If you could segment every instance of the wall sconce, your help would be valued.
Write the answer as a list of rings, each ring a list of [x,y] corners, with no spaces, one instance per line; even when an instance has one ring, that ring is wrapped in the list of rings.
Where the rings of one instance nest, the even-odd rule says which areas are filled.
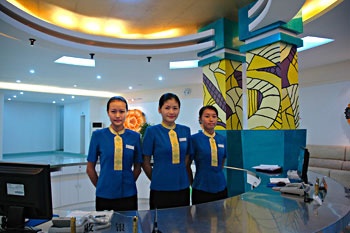
[[[34,42],[35,44],[36,39],[32,38],[29,38],[30,44],[30,46],[34,46]]]
[[[345,113],[345,118],[346,118],[348,123],[350,124],[350,105],[349,103],[345,110],[344,115]]]

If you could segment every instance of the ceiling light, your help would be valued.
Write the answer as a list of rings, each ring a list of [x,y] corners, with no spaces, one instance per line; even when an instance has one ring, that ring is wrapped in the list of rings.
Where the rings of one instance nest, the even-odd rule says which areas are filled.
[[[57,101],[52,101],[53,104],[57,103],[55,102]]]
[[[186,61],[180,61],[170,62],[169,64],[169,68],[172,69],[179,69],[190,68],[194,68],[198,67],[198,60],[188,60]]]
[[[163,78],[164,77],[160,76],[158,78],[159,81],[163,80]]]
[[[9,101],[11,101],[11,98],[6,99]]]
[[[64,98],[61,98],[61,101],[64,101]]]
[[[0,89],[15,90],[20,90],[27,91],[44,93],[59,94],[64,94],[68,95],[98,97],[109,98],[112,96],[116,96],[121,94],[118,93],[104,91],[100,91],[88,90],[73,88],[63,88],[52,86],[40,85],[26,84],[18,83],[0,82]]]
[[[101,76],[99,75],[96,76],[97,79],[101,79]]]
[[[303,42],[303,47],[298,48],[297,51],[299,52],[316,47],[329,43],[334,41],[333,39],[323,38],[309,36],[305,36],[307,37],[302,38]]]
[[[30,38],[29,41],[30,41],[30,45],[33,46],[34,46],[35,41],[37,40],[33,38]]]
[[[75,58],[77,57],[75,57],[63,56],[54,61],[56,62],[54,63],[66,64],[71,65],[86,66],[91,67],[95,67],[95,60],[93,59]]]
[[[75,99],[75,96],[71,96],[72,99]]]
[[[128,87],[129,91],[130,90],[134,88],[131,86]]]
[[[36,73],[35,72],[34,68],[33,70],[32,68],[29,72],[32,74]]]
[[[19,93],[22,95],[25,93],[21,92]]]
[[[21,83],[21,80],[16,80],[16,83]]]

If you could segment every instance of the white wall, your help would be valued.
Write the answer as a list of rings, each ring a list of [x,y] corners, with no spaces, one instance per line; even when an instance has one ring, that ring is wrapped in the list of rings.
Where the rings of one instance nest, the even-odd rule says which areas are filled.
[[[57,106],[50,104],[30,103],[10,101],[4,101],[3,128],[3,139],[2,144],[3,150],[3,154],[10,153],[35,152],[56,150],[56,125],[58,121],[57,114],[58,109]]]
[[[69,104],[64,105],[64,151],[72,153],[80,153],[80,142],[81,144],[80,126],[81,116],[85,116],[85,135],[89,133],[90,109],[90,101],[79,102],[81,103]]]
[[[350,81],[345,81],[343,82],[333,83],[300,88],[299,95],[301,123],[300,128],[307,129],[307,144],[339,145],[350,145],[350,126],[347,122],[345,117],[344,110],[350,102]]]
[[[4,94],[0,93],[0,161],[3,157],[3,142],[2,144],[3,140],[3,117],[4,113],[3,115],[4,109]]]

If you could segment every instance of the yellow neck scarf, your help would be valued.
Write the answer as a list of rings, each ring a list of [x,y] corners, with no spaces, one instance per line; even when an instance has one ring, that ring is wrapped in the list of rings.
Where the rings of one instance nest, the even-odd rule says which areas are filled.
[[[214,138],[216,134],[215,135],[215,131],[213,134],[210,134],[204,130],[203,131],[204,135],[205,135],[209,137],[209,141],[211,149],[211,166],[215,166],[216,167],[218,166],[218,162],[217,149],[216,142]]]
[[[122,163],[123,155],[123,141],[121,137],[119,136],[125,132],[125,129],[122,130],[117,132],[110,126],[109,125],[109,130],[115,135],[117,135],[114,138],[114,170],[119,170],[119,171],[123,169]]]
[[[180,162],[180,153],[179,144],[177,136],[177,134],[174,130],[176,126],[176,124],[173,125],[175,126],[170,127],[164,124],[164,122],[162,122],[162,126],[168,129],[169,129],[169,131],[168,133],[172,149],[172,163],[175,164],[179,164]]]

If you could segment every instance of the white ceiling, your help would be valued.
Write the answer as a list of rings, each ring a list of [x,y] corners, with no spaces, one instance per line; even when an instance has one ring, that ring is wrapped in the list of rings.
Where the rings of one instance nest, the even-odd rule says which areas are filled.
[[[154,90],[165,90],[177,87],[182,88],[198,86],[202,83],[202,72],[200,68],[177,70],[169,70],[169,61],[197,59],[197,51],[159,55],[154,54],[130,55],[121,55],[109,53],[99,53],[97,49],[92,46],[90,51],[57,44],[49,38],[40,38],[32,31],[26,32],[9,24],[2,19],[0,21],[0,68],[0,82],[14,82],[19,79],[24,83],[45,85],[72,88],[76,84],[77,88],[112,92],[124,95],[128,98],[134,98],[144,100],[150,96]],[[332,38],[335,42],[299,53],[299,71],[350,59],[349,33],[350,25],[350,1],[344,0],[341,4],[319,18],[304,25],[304,33],[300,37],[307,35]],[[64,104],[87,99],[87,97],[77,97],[73,99],[69,96],[53,94],[31,93],[27,92],[20,96],[19,91],[6,90],[0,90],[5,96],[5,100],[9,97],[18,96],[13,101],[29,101],[50,103],[54,100],[61,104],[60,99],[65,98]],[[92,68],[63,65],[52,63],[62,55],[76,56],[90,58],[89,53],[95,53],[96,67]],[[38,39],[33,47],[29,46],[29,37]],[[30,74],[29,69],[35,69],[36,74]],[[152,56],[151,61],[147,61],[147,56]],[[96,75],[101,75],[101,80],[96,79]],[[163,77],[162,81],[157,80],[159,76]],[[158,95],[153,100],[157,101]],[[133,89],[129,90],[130,85]],[[317,76],[314,81],[317,82]]]

